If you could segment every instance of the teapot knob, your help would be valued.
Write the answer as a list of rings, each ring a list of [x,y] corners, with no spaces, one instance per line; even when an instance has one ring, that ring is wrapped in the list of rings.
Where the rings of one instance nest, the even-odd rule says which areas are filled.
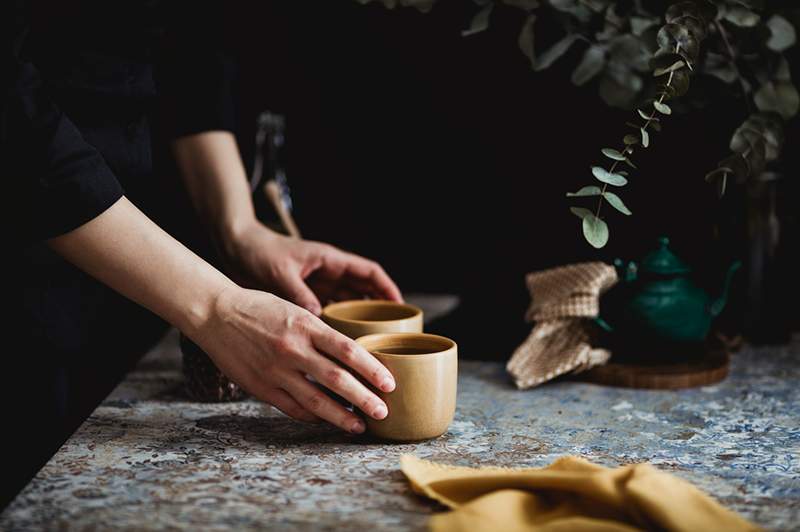
[[[669,246],[670,242],[669,238],[665,236],[663,236],[658,238],[659,245],[663,248],[665,248]]]

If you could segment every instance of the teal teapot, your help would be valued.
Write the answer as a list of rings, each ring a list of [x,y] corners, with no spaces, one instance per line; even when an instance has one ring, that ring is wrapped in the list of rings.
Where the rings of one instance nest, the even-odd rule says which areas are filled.
[[[616,344],[636,348],[640,353],[643,346],[649,354],[664,351],[677,352],[675,348],[702,345],[708,335],[713,319],[721,313],[726,304],[729,289],[734,273],[742,266],[738,260],[728,267],[720,296],[714,298],[694,283],[690,275],[691,269],[669,249],[669,238],[661,237],[658,248],[644,257],[639,264],[615,260],[620,280],[601,300],[600,315],[595,321],[602,329],[611,332]]]

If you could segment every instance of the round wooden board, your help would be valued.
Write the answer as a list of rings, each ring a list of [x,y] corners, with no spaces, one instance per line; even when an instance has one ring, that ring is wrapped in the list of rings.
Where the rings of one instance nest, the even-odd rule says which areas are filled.
[[[582,381],[612,386],[632,388],[655,389],[678,389],[709,385],[719,382],[727,376],[729,368],[729,354],[724,348],[715,346],[696,359],[680,363],[657,365],[639,365],[627,363],[614,363],[612,358],[612,362],[575,375],[575,379]]]

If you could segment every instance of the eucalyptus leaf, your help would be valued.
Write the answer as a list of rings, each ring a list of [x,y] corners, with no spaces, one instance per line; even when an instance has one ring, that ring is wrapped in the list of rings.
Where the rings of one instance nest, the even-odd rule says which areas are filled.
[[[699,43],[697,37],[691,33],[687,27],[683,25],[675,23],[668,23],[661,27],[657,35],[657,43],[660,48],[678,53],[689,62],[694,62],[699,54]]]
[[[665,68],[661,68],[655,69],[654,73],[654,77],[658,77],[675,71],[680,69],[686,66],[686,62],[682,59],[677,61],[671,65]]]
[[[620,212],[626,215],[631,215],[632,213],[625,205],[619,196],[614,193],[607,191],[603,193],[603,196],[610,205]]]
[[[644,119],[650,121],[659,121],[659,119],[653,115],[649,115],[640,109],[637,109],[639,115]]]
[[[636,165],[628,158],[625,158],[624,162],[630,166],[632,168],[637,169]]]
[[[602,191],[601,191],[600,187],[594,186],[585,186],[580,189],[576,192],[572,193],[567,193],[567,197],[578,197],[593,196],[597,196],[601,195]]]
[[[616,149],[608,148],[604,148],[600,151],[607,157],[614,160],[622,161],[626,159],[626,157]]]
[[[740,27],[753,27],[759,22],[760,16],[747,8],[738,6],[728,8],[728,9],[724,14],[724,19]]]
[[[624,136],[623,140],[624,144],[629,145],[633,145],[639,143],[640,138],[634,135],[628,134]]]
[[[589,244],[598,249],[604,247],[608,241],[609,235],[608,227],[605,221],[597,217],[593,214],[589,212],[589,216],[583,217],[582,227],[584,236]]]
[[[571,212],[580,218],[583,219],[590,216],[594,216],[594,214],[589,209],[578,207],[571,207],[570,210]]]
[[[469,28],[463,30],[461,34],[465,37],[468,36],[485,31],[489,27],[490,17],[495,3],[487,3],[472,19]]]
[[[601,167],[597,166],[592,166],[592,172],[595,178],[604,183],[616,186],[623,186],[627,184],[628,180],[623,176],[616,173],[612,173]]]
[[[606,64],[605,51],[603,47],[596,45],[592,45],[585,51],[581,61],[572,74],[572,82],[576,85],[581,86],[589,81],[602,71]]]
[[[551,66],[554,62],[566,53],[579,36],[578,34],[570,34],[558,41],[538,56],[533,70],[540,71],[546,69]]]
[[[532,67],[536,65],[536,58],[534,46],[534,26],[536,19],[535,14],[529,14],[526,18],[518,37],[518,45],[523,54],[528,58]]]
[[[659,23],[660,19],[652,17],[645,18],[645,17],[632,16],[630,19],[631,31],[634,35],[638,36],[642,36],[646,30],[654,26]]]
[[[663,103],[656,100],[653,103],[654,108],[659,112],[665,115],[670,115],[672,112],[671,108],[667,105]]]
[[[800,96],[797,90],[791,82],[780,82],[775,83],[770,81],[761,86],[754,96],[754,100],[759,110],[764,111],[773,111],[779,113],[784,119],[788,119],[794,116],[800,108]]]
[[[649,62],[649,69],[654,71],[660,69],[665,69],[679,61],[684,61],[684,57],[679,54],[672,52],[661,52],[663,53],[658,53],[651,58]]]
[[[647,131],[643,128],[641,128],[640,131],[641,135],[642,145],[646,149],[649,145],[650,140],[649,139],[649,135]]]
[[[785,18],[779,15],[774,15],[765,23],[769,29],[771,34],[766,43],[767,47],[776,52],[782,52],[791,47],[796,43],[796,32],[794,26]]]

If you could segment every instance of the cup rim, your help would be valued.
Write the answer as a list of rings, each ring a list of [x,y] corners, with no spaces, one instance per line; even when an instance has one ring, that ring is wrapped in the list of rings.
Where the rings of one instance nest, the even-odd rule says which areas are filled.
[[[359,345],[371,353],[380,355],[382,357],[401,359],[438,356],[447,354],[454,350],[457,352],[457,343],[450,338],[443,336],[429,333],[405,332],[400,332],[396,333],[375,333],[362,336],[355,340]],[[380,336],[388,340],[392,338],[406,338],[415,337],[443,341],[449,345],[442,349],[428,353],[412,354],[384,353],[378,349],[370,350],[361,342],[379,338]]]
[[[365,299],[363,300],[348,300],[331,303],[325,306],[322,311],[322,316],[334,320],[345,323],[367,324],[378,323],[392,323],[403,322],[421,316],[423,312],[421,308],[408,303],[401,303],[389,300],[375,300]],[[361,307],[363,306],[396,307],[401,307],[411,311],[413,314],[409,316],[401,318],[388,320],[362,320],[346,318],[331,314],[341,308],[356,307]]]

